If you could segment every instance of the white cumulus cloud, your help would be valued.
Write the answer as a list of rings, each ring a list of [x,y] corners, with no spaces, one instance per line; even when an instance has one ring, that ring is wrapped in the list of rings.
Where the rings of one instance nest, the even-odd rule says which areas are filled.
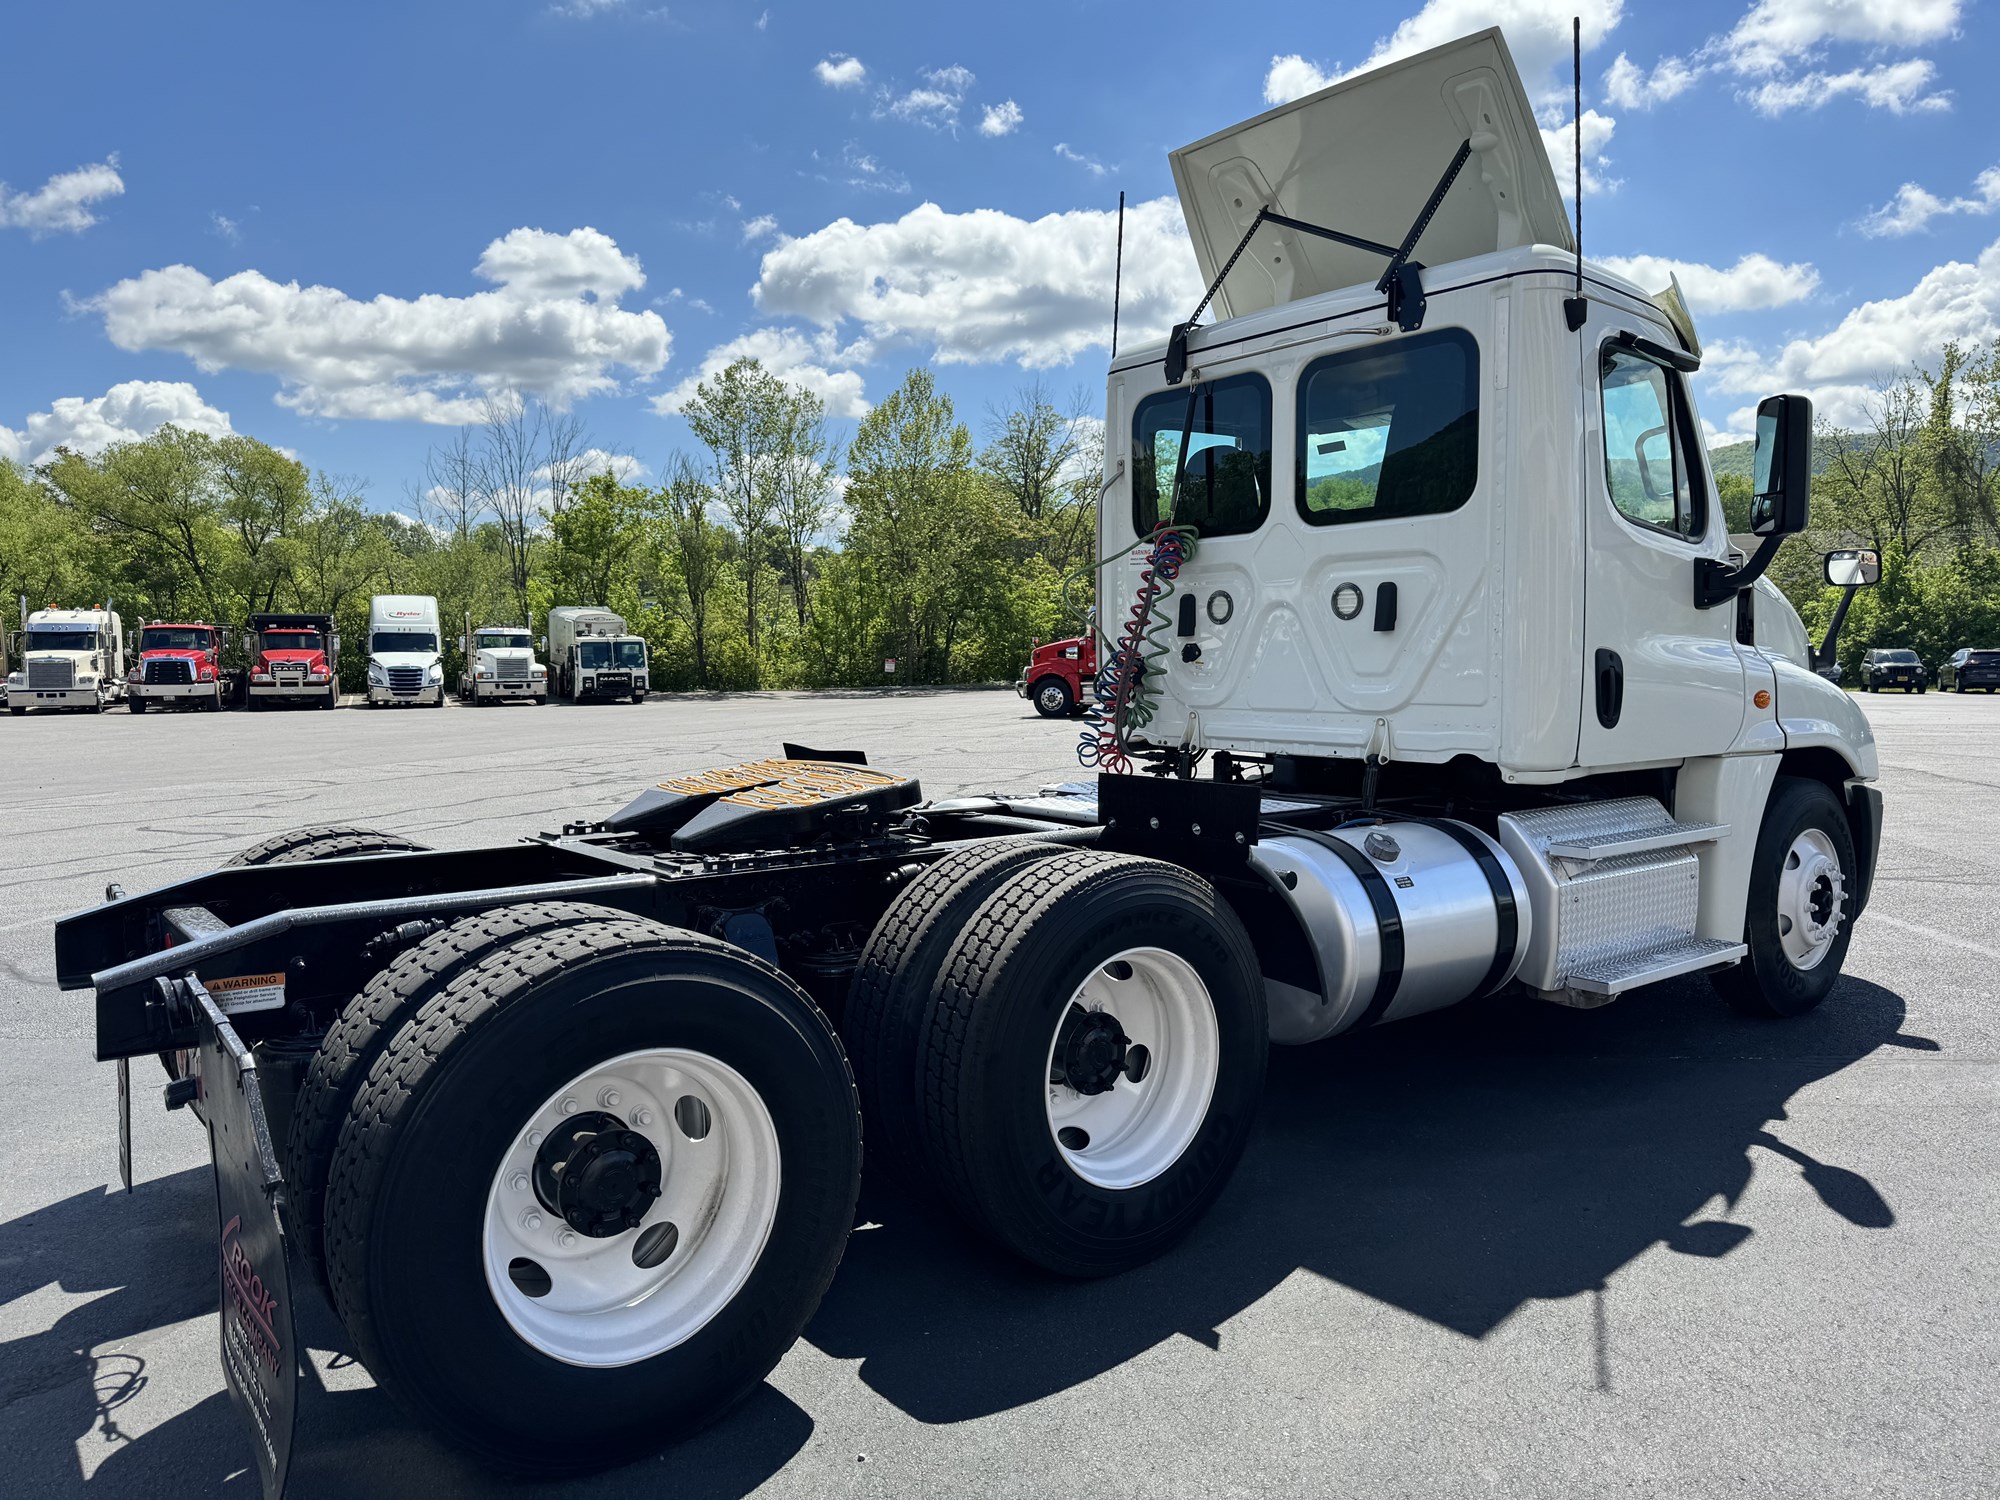
[[[1975,346],[2000,336],[2000,241],[1994,242],[1972,262],[1949,261],[1926,272],[1907,293],[1861,304],[1821,336],[1794,338],[1772,354],[1735,341],[1711,349],[1703,370],[1721,391],[1759,397],[1784,390],[1811,395],[1818,409],[1839,425],[1858,425],[1877,381],[1931,357],[1949,339]],[[1747,424],[1732,419],[1731,431]]]
[[[928,348],[940,363],[1013,362],[1030,368],[1067,364],[1083,351],[1109,343],[1116,237],[1116,212],[1080,209],[1029,220],[991,209],[952,213],[926,202],[895,221],[863,225],[846,218],[766,252],[752,296],[766,313],[806,319],[825,330],[856,322],[873,342]],[[1203,289],[1177,202],[1163,197],[1127,207],[1121,343],[1159,337],[1190,310]]]
[[[37,190],[16,194],[0,181],[0,227],[24,228],[36,236],[60,232],[77,233],[99,222],[91,206],[123,193],[126,187],[118,169],[115,154],[103,161],[52,176]]]
[[[773,215],[763,214],[744,221],[741,226],[742,242],[748,244],[777,232],[779,222]]]
[[[1024,113],[1016,102],[1010,98],[996,105],[989,105],[984,107],[979,133],[988,137],[1001,137],[1012,133],[1023,123]]]
[[[432,293],[409,299],[380,295],[364,301],[335,288],[278,282],[253,269],[215,281],[189,265],[173,265],[118,282],[81,306],[100,315],[112,343],[130,351],[172,351],[188,356],[204,372],[232,368],[274,375],[281,381],[280,403],[314,416],[459,423],[478,420],[482,396],[530,392],[558,406],[616,386],[618,368],[649,377],[667,361],[672,338],[658,313],[623,310],[616,299],[645,282],[639,262],[594,228],[561,234],[521,227],[491,242],[473,270],[496,287],[461,297]]]
[[[821,398],[830,418],[857,419],[868,412],[862,375],[851,369],[829,368],[840,363],[864,363],[870,352],[864,343],[843,350],[830,330],[811,335],[792,328],[773,327],[756,330],[712,348],[702,359],[699,369],[671,390],[653,399],[653,410],[662,414],[678,414],[692,397],[698,384],[713,377],[741,358],[756,358],[768,372]]]
[[[1677,97],[1693,85],[1699,77],[1699,69],[1682,58],[1673,55],[1663,58],[1648,72],[1632,62],[1625,52],[1620,52],[1604,76],[1605,95],[1611,104],[1624,109],[1643,110]]]
[[[194,386],[185,382],[131,381],[114,385],[100,397],[62,397],[51,402],[49,411],[30,413],[21,432],[0,425],[0,457],[31,464],[47,461],[59,446],[92,456],[115,444],[145,439],[167,424],[217,437],[232,433],[230,415],[205,403]]]
[[[1581,150],[1583,161],[1583,184],[1586,191],[1593,193],[1615,189],[1620,183],[1607,175],[1610,162],[1606,152],[1615,131],[1616,120],[1586,108],[1581,118]],[[1557,125],[1540,127],[1540,134],[1564,198],[1572,198],[1574,191],[1574,165],[1578,144],[1572,122],[1565,121]]]
[[[1776,115],[1799,109],[1816,110],[1837,99],[1854,96],[1871,107],[1884,108],[1895,114],[1949,109],[1950,94],[1926,92],[1936,71],[1933,62],[1920,58],[1856,69],[1836,74],[1811,72],[1791,77],[1772,79],[1749,91],[1747,98],[1761,114]]]
[[[1568,94],[1572,17],[1581,17],[1583,50],[1592,52],[1622,20],[1624,0],[1427,0],[1416,14],[1402,21],[1389,36],[1378,39],[1368,56],[1351,66],[1317,64],[1296,53],[1273,57],[1265,79],[1265,99],[1273,105],[1291,101],[1353,74],[1436,47],[1491,26],[1500,26],[1530,96],[1539,100]]]
[[[1819,284],[1819,272],[1809,263],[1781,263],[1762,253],[1751,253],[1724,267],[1647,255],[1603,258],[1602,265],[1653,292],[1666,288],[1670,277],[1677,278],[1695,314],[1763,309],[1787,305],[1809,297]]]
[[[814,72],[821,82],[830,87],[839,88],[856,87],[866,80],[866,68],[859,59],[850,55],[835,53],[821,60],[815,65]]]
[[[1983,171],[1975,180],[1972,194],[1945,199],[1914,182],[1903,182],[1890,202],[1864,216],[1859,225],[1863,233],[1871,237],[1900,237],[1925,230],[1933,219],[1944,216],[1989,214],[2000,208],[2000,165]]]
[[[1942,41],[1955,32],[1962,8],[1962,0],[1757,0],[1722,42],[1730,64],[1738,73],[1772,72],[1831,43],[1906,48]]]

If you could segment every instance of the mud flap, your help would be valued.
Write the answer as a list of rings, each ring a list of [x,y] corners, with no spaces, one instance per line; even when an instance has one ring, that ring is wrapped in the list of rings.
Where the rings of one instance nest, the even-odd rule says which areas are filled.
[[[284,1491],[294,1434],[298,1377],[284,1227],[284,1187],[266,1117],[254,1057],[198,980],[183,980],[194,1009],[198,1036],[199,1100],[210,1138],[219,1225],[221,1358],[232,1401],[249,1426],[266,1500],[275,1500]]]

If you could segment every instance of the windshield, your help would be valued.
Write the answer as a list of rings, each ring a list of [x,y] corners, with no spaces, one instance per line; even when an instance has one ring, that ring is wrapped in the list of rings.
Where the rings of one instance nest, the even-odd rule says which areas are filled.
[[[601,640],[587,640],[578,643],[577,647],[579,664],[586,668],[600,668],[609,666],[611,662],[611,643]]]
[[[475,637],[475,650],[496,649],[528,649],[530,645],[529,636],[524,632],[480,632]]]
[[[291,651],[314,652],[323,649],[320,632],[308,630],[270,630],[261,635],[261,650],[268,652]]]
[[[427,631],[378,631],[373,634],[371,650],[376,654],[401,653],[435,653],[437,649],[435,634]]]
[[[154,627],[143,630],[141,638],[141,651],[208,651],[212,645],[212,633],[206,629],[179,627]]]
[[[95,630],[72,628],[44,628],[30,627],[25,650],[32,651],[93,652],[99,649]]]
[[[617,644],[617,661],[619,665],[636,671],[644,670],[645,665],[645,650],[644,643],[639,641],[626,641]]]
[[[1900,664],[1914,664],[1918,659],[1914,650],[1900,649],[1879,650],[1875,655],[1878,662]]]

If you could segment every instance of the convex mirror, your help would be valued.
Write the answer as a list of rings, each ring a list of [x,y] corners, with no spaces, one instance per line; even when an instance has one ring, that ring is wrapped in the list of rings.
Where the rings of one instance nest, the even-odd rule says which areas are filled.
[[[1879,582],[1880,574],[1879,554],[1874,549],[1849,549],[1829,552],[1824,557],[1824,576],[1827,584],[1839,587],[1855,587],[1872,586]]]

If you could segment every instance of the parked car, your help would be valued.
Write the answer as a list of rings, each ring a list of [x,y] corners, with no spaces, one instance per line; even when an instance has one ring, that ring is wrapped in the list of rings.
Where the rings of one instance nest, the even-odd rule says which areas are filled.
[[[1984,648],[1961,648],[1948,659],[1941,669],[1939,684],[1941,691],[1954,691],[1962,693],[1970,689],[1983,689],[1990,693],[2000,688],[2000,649]]]
[[[1860,675],[1860,685],[1865,692],[1874,692],[1889,688],[1921,693],[1927,690],[1927,670],[1915,652],[1904,647],[1868,650],[1863,660]]]

